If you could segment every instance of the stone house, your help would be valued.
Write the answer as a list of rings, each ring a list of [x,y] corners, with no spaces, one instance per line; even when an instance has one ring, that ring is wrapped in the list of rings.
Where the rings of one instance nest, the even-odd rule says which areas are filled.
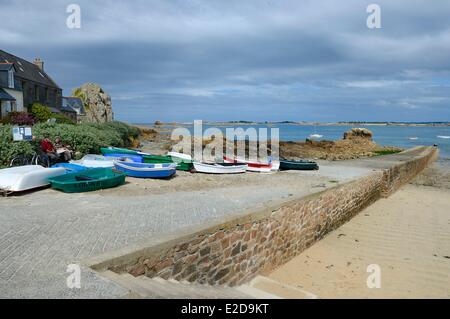
[[[13,63],[0,63],[0,119],[6,116],[8,112],[15,111],[24,111],[23,94],[20,85],[18,81],[15,77],[16,69]]]
[[[82,121],[86,114],[85,113],[83,102],[80,97],[63,97],[62,100],[62,113],[79,123]]]
[[[41,59],[37,58],[32,63],[4,51],[0,49],[0,96],[1,108],[0,117],[4,117],[8,112],[15,111],[21,112],[26,110],[34,103],[40,103],[49,106],[53,112],[60,113],[62,106],[62,90],[51,78],[44,70],[44,63]]]

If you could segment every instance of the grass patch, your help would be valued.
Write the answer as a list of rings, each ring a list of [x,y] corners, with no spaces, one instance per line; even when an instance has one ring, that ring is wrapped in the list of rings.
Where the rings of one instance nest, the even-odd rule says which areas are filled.
[[[387,155],[400,153],[403,150],[393,149],[388,149],[386,150],[381,150],[373,151],[373,154],[374,152],[375,156],[378,156]]]

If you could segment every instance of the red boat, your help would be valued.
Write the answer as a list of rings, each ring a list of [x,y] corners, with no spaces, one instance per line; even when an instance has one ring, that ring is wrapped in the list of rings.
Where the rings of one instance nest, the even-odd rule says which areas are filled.
[[[271,162],[267,163],[257,162],[253,162],[242,159],[234,159],[224,156],[224,161],[225,163],[246,164],[248,165],[247,169],[248,171],[259,172],[270,172],[272,169],[272,164]]]

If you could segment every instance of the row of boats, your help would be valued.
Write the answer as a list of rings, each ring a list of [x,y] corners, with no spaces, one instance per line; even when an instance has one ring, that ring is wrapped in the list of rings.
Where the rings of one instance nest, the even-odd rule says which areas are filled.
[[[177,163],[177,170],[189,171],[193,171],[201,173],[220,174],[227,174],[242,173],[246,171],[259,172],[267,172],[281,170],[317,170],[319,168],[316,162],[307,160],[295,161],[282,160],[278,161],[270,159],[265,162],[254,162],[239,158],[230,158],[225,156],[222,163],[206,163],[194,161],[190,155],[174,152],[170,152],[165,155],[154,155],[134,150],[118,148],[111,147],[100,149],[104,157],[127,157],[135,162],[150,163]]]
[[[247,171],[258,172],[268,172],[280,170],[315,170],[319,168],[316,162],[303,160],[299,161],[277,161],[270,159],[265,162],[254,162],[243,159],[224,157],[223,163],[206,163],[195,161],[189,155],[170,151],[167,155],[154,155],[135,150],[121,148],[110,147],[101,149],[102,156],[90,154],[85,156],[80,160],[74,160],[67,163],[60,163],[48,168],[35,165],[7,168],[0,171],[0,189],[5,193],[24,191],[49,185],[53,188],[70,193],[91,191],[119,186],[125,183],[126,176],[138,178],[169,178],[175,175],[177,170],[214,174],[239,174]]]

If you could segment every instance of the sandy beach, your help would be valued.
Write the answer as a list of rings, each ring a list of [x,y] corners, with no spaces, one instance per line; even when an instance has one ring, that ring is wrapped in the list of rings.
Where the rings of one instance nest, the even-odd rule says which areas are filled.
[[[450,170],[447,165],[437,162],[427,169],[410,183],[388,198],[380,200],[363,211],[350,221],[331,233],[324,239],[269,275],[270,278],[288,286],[301,288],[323,298],[450,298]],[[366,282],[368,276],[367,267],[372,264],[380,265],[381,274],[381,288],[368,289]]]

